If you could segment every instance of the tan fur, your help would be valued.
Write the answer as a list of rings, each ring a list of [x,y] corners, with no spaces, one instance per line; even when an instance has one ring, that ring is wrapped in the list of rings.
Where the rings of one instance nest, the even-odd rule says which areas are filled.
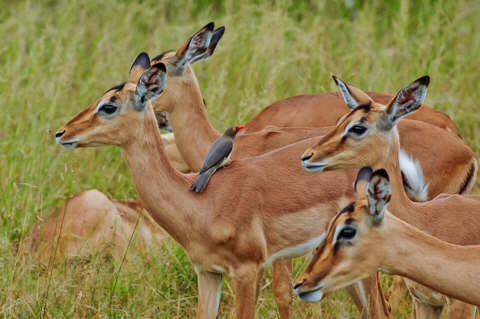
[[[422,232],[387,212],[381,225],[372,222],[368,207],[368,203],[364,198],[355,202],[354,211],[341,213],[334,218],[330,224],[325,244],[319,248],[309,265],[296,281],[297,293],[304,293],[321,287],[322,292],[326,294],[340,287],[345,283],[376,273],[379,268],[392,274],[405,276],[450,296],[472,304],[480,304],[480,292],[478,288],[478,278],[480,278],[480,246],[459,246],[450,244]],[[348,219],[356,221],[348,223],[356,226],[357,234],[351,245],[344,245],[334,250],[334,234],[337,227],[342,227]]]
[[[141,204],[133,202],[119,202],[111,201],[103,194],[97,190],[88,190],[68,198],[62,206],[52,208],[47,216],[43,215],[42,219],[35,224],[31,232],[24,241],[21,253],[32,256],[44,264],[54,261],[58,261],[72,257],[82,257],[97,253],[110,252],[117,261],[121,260],[139,217],[140,218],[133,244],[153,246],[161,241],[167,235],[145,213]]]
[[[369,165],[375,168],[386,168],[392,180],[392,186],[394,194],[390,208],[392,212],[404,220],[426,232],[448,242],[464,245],[480,243],[480,235],[478,231],[480,227],[480,221],[474,217],[473,212],[480,209],[480,198],[473,196],[455,196],[443,195],[427,203],[414,203],[409,200],[403,190],[402,181],[398,167],[399,138],[396,128],[389,131],[380,129],[388,106],[377,103],[372,103],[370,112],[359,110],[351,112],[340,121],[335,129],[319,141],[317,145],[306,150],[303,155],[312,155],[308,162],[318,162],[327,161],[328,165],[324,170],[351,168]],[[475,179],[477,164],[473,152],[471,157],[465,157],[458,162],[452,162],[441,169],[434,165],[432,167],[424,166],[425,170],[432,169],[444,179],[457,163],[465,168],[454,174],[452,182],[453,186],[445,189],[453,193],[460,191],[460,185],[465,185],[465,179]],[[433,159],[451,152],[450,146],[446,146],[444,142],[456,137],[447,135],[440,137],[441,130],[431,126],[430,133],[425,131],[427,138],[431,141],[428,146],[440,145],[443,150],[437,153],[427,146],[423,152],[430,155]],[[341,136],[349,122],[357,121],[363,117],[367,118],[370,131],[367,136],[360,140],[348,139],[343,143]],[[407,126],[413,138],[422,136],[416,129],[419,124],[413,121]],[[456,139],[459,146],[464,143]],[[460,234],[457,229],[463,229]],[[459,175],[460,171],[465,172]],[[471,306],[464,306],[471,309]],[[398,126],[402,125],[401,121]]]

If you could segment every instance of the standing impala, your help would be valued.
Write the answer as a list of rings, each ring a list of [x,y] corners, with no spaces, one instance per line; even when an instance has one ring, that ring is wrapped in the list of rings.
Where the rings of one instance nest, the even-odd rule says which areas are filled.
[[[299,276],[294,285],[295,291],[301,299],[308,301],[319,301],[323,295],[356,281],[376,273],[379,270],[388,274],[397,274],[411,279],[447,295],[480,306],[480,246],[461,246],[450,244],[424,233],[391,214],[387,209],[392,194],[387,172],[383,169],[372,172],[371,167],[365,167],[360,170],[355,186],[356,200],[343,209],[330,223],[324,244],[318,248],[304,273]],[[480,219],[480,210],[477,210],[473,217]],[[456,231],[462,234],[462,228]]]
[[[56,134],[58,143],[68,148],[108,145],[116,145],[122,148],[135,188],[144,206],[156,222],[184,247],[198,275],[199,295],[197,318],[214,318],[217,313],[223,274],[231,274],[236,286],[236,312],[238,318],[254,318],[258,279],[266,265],[280,258],[289,258],[304,255],[322,242],[327,223],[337,210],[352,199],[352,191],[348,186],[353,180],[352,172],[340,172],[314,177],[297,164],[298,153],[312,143],[312,138],[254,158],[234,160],[227,170],[217,171],[205,192],[199,195],[188,190],[194,176],[181,174],[172,167],[166,157],[154,114],[149,102],[162,93],[166,76],[164,64],[156,64],[141,75],[136,65],[131,69],[129,81],[119,90],[110,91],[60,129]],[[276,163],[279,157],[284,163]]]
[[[343,89],[347,86],[339,79],[335,78],[345,99],[359,105],[340,120],[335,128],[315,145],[303,152],[302,163],[308,171],[325,171],[361,167],[367,165],[371,166],[375,169],[385,168],[391,179],[393,196],[390,211],[398,217],[425,232],[447,242],[460,245],[480,245],[480,219],[475,218],[475,212],[480,211],[480,196],[442,195],[428,202],[422,203],[416,203],[409,200],[402,186],[402,174],[399,168],[398,156],[400,147],[398,131],[396,127],[399,120],[403,117],[416,111],[421,105],[425,96],[429,81],[429,77],[422,77],[401,90],[387,106],[371,101],[365,93],[360,90],[354,92]],[[464,181],[464,188],[471,188],[477,171],[477,164],[474,160],[470,173]],[[451,151],[448,146],[443,145],[445,154]],[[437,140],[432,139],[428,146],[437,144]]]
[[[168,72],[167,87],[163,95],[151,103],[156,111],[169,111],[171,124],[176,134],[177,145],[182,155],[193,170],[199,170],[210,146],[220,135],[209,122],[198,83],[190,64],[211,57],[223,33],[223,28],[214,30],[213,24],[209,24],[195,34],[177,51],[168,51],[153,59],[153,63],[160,61],[167,65]],[[423,168],[423,172],[428,183],[428,191],[422,180],[418,180],[413,177],[418,171],[418,167],[403,164],[409,163],[408,159],[400,162],[406,182],[405,186],[409,195],[416,200],[430,199],[441,193],[469,192],[475,177],[472,170],[475,165],[475,155],[463,140],[436,127],[426,124],[409,121],[400,121],[399,126],[403,146],[409,154],[415,154]],[[330,116],[340,110],[348,110],[340,96],[330,93],[322,95],[294,97],[272,104],[245,125],[248,132],[260,129],[260,123],[268,124],[312,126],[333,125],[338,116]],[[240,158],[257,155],[305,138],[324,134],[325,129],[289,128],[268,127],[254,134],[237,135],[236,142],[237,148],[232,158]],[[290,300],[282,288],[288,286],[286,280],[286,270],[291,273],[291,261],[279,261],[273,264],[273,289],[282,318],[287,317],[287,310]],[[456,132],[456,128],[452,121],[442,113],[425,107],[424,112],[418,113],[415,118],[445,128],[449,131]],[[389,101],[392,96],[372,93],[373,97],[382,101]],[[442,140],[442,144],[438,143],[433,145],[428,149],[424,148],[425,141]],[[359,89],[346,85],[346,89],[354,92]],[[329,108],[323,113],[322,108]],[[277,266],[281,262],[285,266]]]

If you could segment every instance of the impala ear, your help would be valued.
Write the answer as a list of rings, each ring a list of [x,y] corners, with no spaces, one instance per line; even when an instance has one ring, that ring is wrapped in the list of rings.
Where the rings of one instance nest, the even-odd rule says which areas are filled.
[[[354,190],[356,194],[357,199],[364,198],[365,196],[365,192],[366,186],[368,183],[373,172],[370,166],[365,166],[358,171],[356,179],[353,186],[354,186]]]
[[[146,52],[142,52],[137,56],[130,69],[129,74],[129,81],[135,83],[136,83],[144,72],[149,68],[150,68],[150,59],[147,53]]]
[[[339,90],[345,102],[352,110],[356,108],[361,105],[372,103],[373,101],[366,93],[361,90],[357,88],[347,84],[340,79],[334,75],[331,76],[339,88]]]
[[[423,76],[400,90],[397,94],[388,105],[386,111],[386,128],[389,129],[396,125],[397,122],[403,117],[418,110],[423,102],[425,98],[430,79],[429,76]]]
[[[211,55],[212,56],[220,39],[221,39],[225,31],[225,27],[223,26],[214,31],[207,49],[204,54],[200,54],[192,58],[192,60],[188,63],[192,64],[199,61],[208,59]]]
[[[214,27],[214,23],[210,22],[191,37],[181,48],[176,51],[176,55],[178,59],[176,65],[183,68],[187,63],[192,63],[204,59],[209,56],[208,53],[213,34]],[[217,43],[223,34],[223,31],[219,31],[217,35]],[[213,49],[215,49],[216,43]]]
[[[166,77],[166,66],[162,63],[157,63],[144,72],[140,78],[138,82],[135,94],[135,101],[134,106],[136,110],[140,111],[144,109],[148,102],[160,96],[163,91],[165,87]]]
[[[383,168],[374,172],[370,178],[369,182],[366,189],[366,192],[369,205],[369,211],[373,219],[373,225],[379,225],[383,220],[386,208],[390,200],[391,196],[391,189],[388,174]]]

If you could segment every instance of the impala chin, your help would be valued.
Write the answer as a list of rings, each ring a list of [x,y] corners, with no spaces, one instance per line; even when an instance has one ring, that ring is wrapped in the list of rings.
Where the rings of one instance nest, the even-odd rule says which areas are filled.
[[[76,148],[80,140],[78,139],[73,140],[69,141],[61,141],[60,138],[56,138],[56,142],[62,146],[67,149],[72,149]]]
[[[323,297],[322,287],[321,287],[308,291],[298,291],[296,288],[294,291],[302,301],[311,302],[319,302]]]
[[[311,163],[307,161],[309,160],[302,160],[302,165],[307,171],[312,172],[321,172],[325,169],[324,168],[328,166],[328,163],[324,162],[317,162]]]

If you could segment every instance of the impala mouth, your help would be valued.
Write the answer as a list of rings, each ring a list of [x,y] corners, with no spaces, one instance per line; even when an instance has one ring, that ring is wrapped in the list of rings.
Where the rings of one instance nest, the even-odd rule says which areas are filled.
[[[79,139],[73,140],[66,142],[60,140],[60,138],[56,138],[56,142],[62,146],[67,149],[74,149],[76,147],[80,140]]]
[[[322,287],[320,287],[315,289],[307,291],[298,291],[296,288],[294,291],[302,301],[311,302],[316,302],[320,301],[323,297]]]
[[[328,163],[322,162],[318,162],[310,163],[306,160],[302,160],[302,165],[307,171],[312,172],[321,172],[325,169],[324,168],[328,166]]]

